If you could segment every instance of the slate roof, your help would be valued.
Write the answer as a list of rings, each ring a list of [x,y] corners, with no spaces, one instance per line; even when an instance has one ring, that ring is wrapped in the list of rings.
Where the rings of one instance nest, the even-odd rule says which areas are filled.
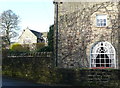
[[[42,33],[32,30],[30,30],[37,38],[41,38],[42,37]]]

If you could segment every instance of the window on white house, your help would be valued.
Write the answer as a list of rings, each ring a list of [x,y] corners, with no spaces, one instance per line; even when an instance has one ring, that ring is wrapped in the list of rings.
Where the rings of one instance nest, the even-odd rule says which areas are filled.
[[[107,26],[107,15],[97,15],[96,18],[96,23],[97,27],[103,27]]]

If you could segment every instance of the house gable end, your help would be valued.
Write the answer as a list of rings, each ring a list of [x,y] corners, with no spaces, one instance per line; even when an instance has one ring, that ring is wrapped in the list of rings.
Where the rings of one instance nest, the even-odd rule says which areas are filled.
[[[21,35],[18,40],[18,43],[22,43],[23,44],[27,38],[28,39],[30,40],[28,41],[32,41],[28,43],[37,43],[37,38],[28,28],[24,30],[23,31]]]

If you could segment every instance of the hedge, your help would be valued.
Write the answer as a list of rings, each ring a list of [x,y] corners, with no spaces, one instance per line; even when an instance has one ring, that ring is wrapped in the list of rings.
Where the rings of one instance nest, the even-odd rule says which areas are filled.
[[[45,47],[45,43],[39,43],[27,44],[23,44],[15,43],[11,45],[10,48],[11,52],[35,52],[39,50],[44,47]]]
[[[10,47],[10,51],[13,52],[29,52],[30,50],[28,43],[26,46],[25,44],[23,45],[16,43],[12,44]]]

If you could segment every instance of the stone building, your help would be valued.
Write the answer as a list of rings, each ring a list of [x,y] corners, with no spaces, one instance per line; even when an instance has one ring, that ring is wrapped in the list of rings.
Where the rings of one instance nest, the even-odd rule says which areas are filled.
[[[56,64],[58,67],[67,68],[113,68],[117,69],[120,68],[120,25],[120,3],[118,2],[111,2],[108,0],[105,2],[60,2],[58,0],[54,1],[55,9],[55,15],[54,19],[55,25],[54,38],[55,42],[55,58]]]

